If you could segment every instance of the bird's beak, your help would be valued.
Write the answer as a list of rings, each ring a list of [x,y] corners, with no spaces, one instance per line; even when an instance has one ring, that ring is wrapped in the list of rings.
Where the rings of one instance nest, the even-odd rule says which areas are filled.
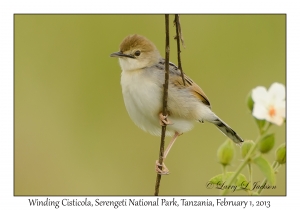
[[[130,55],[124,54],[121,52],[115,52],[111,54],[110,53],[110,57],[123,57],[136,58],[134,56]]]

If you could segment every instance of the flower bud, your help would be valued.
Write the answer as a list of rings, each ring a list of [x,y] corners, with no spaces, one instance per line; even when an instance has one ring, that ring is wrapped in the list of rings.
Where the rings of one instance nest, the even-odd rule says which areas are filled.
[[[275,135],[273,134],[268,134],[270,135],[266,135],[261,138],[258,144],[259,144],[258,146],[261,153],[266,153],[270,151],[274,146],[275,140]]]
[[[251,140],[246,140],[242,145],[241,150],[241,154],[244,159],[247,155],[249,151],[254,144],[255,143]]]
[[[252,113],[252,111],[254,106],[254,102],[252,98],[252,92],[251,90],[246,99],[247,106]]]
[[[282,145],[280,145],[276,151],[276,161],[280,164],[285,164],[286,162],[286,146],[284,142]]]
[[[234,146],[232,140],[228,139],[219,147],[219,148],[217,152],[217,156],[219,160],[220,163],[225,166],[230,164],[234,156],[234,151],[235,153]]]

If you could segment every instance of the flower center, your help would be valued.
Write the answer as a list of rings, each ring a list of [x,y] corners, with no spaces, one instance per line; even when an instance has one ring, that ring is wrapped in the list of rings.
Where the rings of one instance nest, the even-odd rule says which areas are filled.
[[[269,109],[269,114],[272,118],[273,117],[276,115],[276,111],[274,107],[275,106],[270,106]]]

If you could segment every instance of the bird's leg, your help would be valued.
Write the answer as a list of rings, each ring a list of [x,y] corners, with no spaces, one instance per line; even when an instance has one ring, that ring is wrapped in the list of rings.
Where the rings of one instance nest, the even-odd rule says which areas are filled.
[[[161,163],[163,164],[159,164],[158,159],[156,162],[155,168],[156,172],[162,175],[167,175],[169,174],[169,170],[168,169],[164,163],[164,162]],[[175,142],[178,136],[180,135],[182,135],[177,132],[175,132],[175,134],[171,140],[168,146],[167,145],[167,149],[164,151],[163,160],[163,161],[165,160],[171,148]],[[158,166],[161,166],[162,168],[163,169],[159,169]]]
[[[167,147],[167,148],[164,152],[164,157],[163,157],[165,160],[171,148],[175,142],[178,136],[182,135],[177,132],[176,131],[168,146]]]
[[[167,119],[168,115],[165,116],[161,113],[159,113],[160,123],[161,126],[173,124],[170,120]]]

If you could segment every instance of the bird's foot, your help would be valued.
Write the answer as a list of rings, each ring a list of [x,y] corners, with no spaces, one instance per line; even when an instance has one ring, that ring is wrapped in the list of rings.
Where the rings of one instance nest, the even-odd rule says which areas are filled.
[[[159,115],[160,121],[160,125],[163,126],[168,125],[172,125],[173,123],[169,120],[167,119],[168,115],[164,116],[161,112]]]
[[[156,172],[161,175],[167,175],[169,174],[169,170],[168,169],[164,163],[160,164],[158,160],[156,160],[155,169]],[[160,165],[162,168],[161,170],[159,167]]]

